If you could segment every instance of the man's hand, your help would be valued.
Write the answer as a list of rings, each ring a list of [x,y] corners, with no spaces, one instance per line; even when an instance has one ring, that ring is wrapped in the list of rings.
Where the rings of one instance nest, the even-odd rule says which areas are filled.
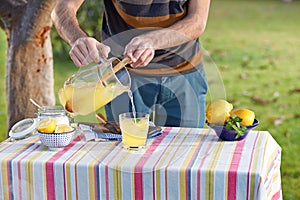
[[[91,37],[82,37],[78,39],[72,44],[71,45],[72,47],[69,53],[69,54],[75,65],[79,67],[87,65],[93,62],[98,62],[100,61],[100,57],[107,58],[110,51],[110,47],[103,44]]]
[[[153,46],[153,42],[150,38],[142,37],[144,36],[139,36],[134,38],[126,45],[124,55],[129,57],[130,58],[132,62],[130,63],[132,67],[142,67],[148,65],[153,58],[154,56],[155,50]]]

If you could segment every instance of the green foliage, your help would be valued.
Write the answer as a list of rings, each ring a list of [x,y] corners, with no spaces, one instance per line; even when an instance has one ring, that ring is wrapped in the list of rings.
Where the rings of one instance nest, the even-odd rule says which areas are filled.
[[[242,120],[243,119],[238,116],[235,115],[231,116],[230,116],[228,120],[225,124],[226,129],[231,130],[235,130],[236,134],[237,134],[235,138],[237,139],[238,138],[241,136],[245,135],[244,134],[247,130],[247,128],[246,127],[242,127],[240,124],[240,123]]]
[[[91,1],[86,1],[84,5],[82,6],[78,12],[78,19],[79,23],[83,29],[84,30],[86,31],[88,35],[94,37],[100,41],[101,35],[102,17],[104,9],[103,1],[93,1],[89,0]]]
[[[77,13],[78,21],[82,29],[90,36],[95,38],[100,41],[101,35],[102,17],[104,9],[103,0],[95,1],[89,0],[84,2],[84,3],[80,8]],[[55,57],[61,57],[61,55],[65,55],[68,54],[69,49],[69,45],[64,42],[59,36],[55,29],[55,27],[54,26],[51,32],[51,38],[53,46],[53,50]]]

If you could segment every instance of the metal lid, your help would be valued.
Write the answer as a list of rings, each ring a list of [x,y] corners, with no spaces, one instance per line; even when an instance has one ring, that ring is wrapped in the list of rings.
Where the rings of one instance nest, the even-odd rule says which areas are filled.
[[[17,139],[23,138],[30,134],[32,134],[36,129],[37,120],[32,118],[26,118],[28,119],[24,119],[18,122],[14,125],[13,126],[9,132],[9,136],[14,138]]]

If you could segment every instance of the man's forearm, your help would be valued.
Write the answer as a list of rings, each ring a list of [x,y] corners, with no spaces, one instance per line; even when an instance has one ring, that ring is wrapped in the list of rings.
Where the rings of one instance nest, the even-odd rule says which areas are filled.
[[[53,11],[51,16],[54,24],[58,33],[65,41],[71,45],[79,38],[87,36],[87,34],[81,29],[76,17],[76,15],[77,9],[71,8],[65,5],[64,6],[62,1],[61,3],[60,1]]]

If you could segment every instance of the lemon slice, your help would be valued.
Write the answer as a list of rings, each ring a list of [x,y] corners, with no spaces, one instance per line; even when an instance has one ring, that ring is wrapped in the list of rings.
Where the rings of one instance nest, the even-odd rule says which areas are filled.
[[[54,118],[47,118],[45,119],[44,119],[38,122],[37,126],[37,130],[40,132],[47,133],[54,133],[56,126],[56,119]]]
[[[55,133],[60,133],[69,132],[73,131],[73,127],[70,126],[65,124],[61,124],[57,125],[55,129]]]

